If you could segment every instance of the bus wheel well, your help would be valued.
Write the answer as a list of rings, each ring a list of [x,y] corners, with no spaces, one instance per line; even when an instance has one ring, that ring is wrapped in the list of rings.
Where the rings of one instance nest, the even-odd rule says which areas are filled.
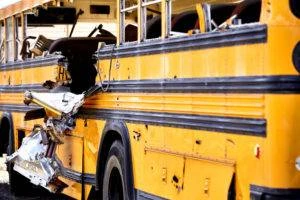
[[[4,154],[5,153],[11,154],[14,150],[14,146],[13,146],[9,148],[7,147],[11,144],[14,144],[13,125],[12,121],[12,117],[10,113],[3,113],[0,119],[0,155]]]
[[[125,186],[127,189],[128,194],[127,194],[129,199],[134,199],[133,175],[131,158],[130,143],[128,130],[125,123],[121,121],[107,121],[103,132],[100,144],[98,155],[96,174],[96,188],[98,193],[101,198],[102,196],[102,190],[104,173],[108,155],[111,145],[116,141],[120,141],[125,149],[125,156],[124,160],[126,161],[124,166],[125,170]]]

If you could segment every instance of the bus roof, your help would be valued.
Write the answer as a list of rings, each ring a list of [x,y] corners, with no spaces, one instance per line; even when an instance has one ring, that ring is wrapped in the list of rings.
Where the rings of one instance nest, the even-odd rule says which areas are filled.
[[[9,4],[10,0],[1,0],[0,3],[6,1],[8,2],[6,6],[0,9],[0,20],[1,20],[14,15],[22,12],[33,8],[44,4],[52,1],[54,0],[26,0],[12,1],[15,3],[10,3]]]

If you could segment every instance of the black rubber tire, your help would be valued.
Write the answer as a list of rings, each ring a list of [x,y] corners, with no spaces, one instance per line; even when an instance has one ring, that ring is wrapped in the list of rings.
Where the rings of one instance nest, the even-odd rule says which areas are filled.
[[[124,168],[125,158],[125,150],[121,142],[119,141],[114,141],[109,151],[107,160],[104,173],[103,182],[102,199],[105,200],[127,200],[128,193],[126,190],[124,176],[125,172]]]
[[[0,139],[1,145],[0,143],[1,149],[1,153],[5,153],[9,156],[10,155],[15,151],[14,144],[15,139],[14,136],[12,120],[11,115],[6,113],[4,118],[1,119],[0,124]],[[16,188],[24,188],[23,180],[26,179],[23,177],[15,171],[13,169],[13,163],[7,163],[7,170],[9,175],[9,179],[10,191],[17,194],[17,193],[22,192]]]

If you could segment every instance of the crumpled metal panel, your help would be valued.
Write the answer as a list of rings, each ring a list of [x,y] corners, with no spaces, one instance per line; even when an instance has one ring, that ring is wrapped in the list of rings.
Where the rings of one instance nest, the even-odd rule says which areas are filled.
[[[50,144],[48,140],[44,140],[46,133],[43,129],[39,128],[35,128],[32,133],[28,136],[24,138],[21,146],[15,153],[7,157],[7,162],[14,162],[14,170],[18,172],[30,180],[33,184],[42,186],[52,192],[56,192],[62,190],[61,185],[65,184],[54,184],[52,183],[57,182],[57,178],[60,173],[60,165],[58,161],[55,156],[47,157],[47,152]]]
[[[27,91],[25,94],[25,102],[28,103],[33,102],[43,107],[47,110],[47,109],[54,112],[59,115],[64,114],[68,114],[72,115],[78,112],[79,107],[83,106],[84,100],[84,94],[81,94],[77,95],[69,92],[63,93],[43,93],[31,92]]]
[[[25,91],[25,104],[35,103],[44,108],[47,115],[44,125],[35,125],[30,135],[24,138],[21,147],[13,154],[7,157],[7,162],[14,162],[14,170],[30,180],[33,184],[42,186],[52,192],[57,192],[68,186],[57,178],[61,174],[61,169],[62,165],[56,155],[56,149],[57,145],[63,144],[63,138],[65,134],[72,131],[75,126],[75,120],[74,115],[78,112],[79,108],[83,105],[85,96],[84,94],[77,95],[69,92],[63,93],[40,93]]]

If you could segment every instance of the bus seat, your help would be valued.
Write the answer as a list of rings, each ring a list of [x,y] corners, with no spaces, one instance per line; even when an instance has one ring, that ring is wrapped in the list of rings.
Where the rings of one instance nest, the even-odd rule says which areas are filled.
[[[138,35],[138,29],[135,25],[129,24],[127,26],[126,24],[125,31],[125,40],[126,42],[130,42],[137,41]]]
[[[30,51],[33,55],[34,56],[40,56],[44,53],[42,52],[48,51],[50,46],[53,42],[53,40],[48,39],[42,35],[39,35],[34,46]]]
[[[171,26],[172,28],[171,30],[175,32],[179,32],[186,33],[191,30],[195,28],[195,24],[197,23],[198,17],[197,11],[193,11],[195,10],[191,11],[187,11],[179,14],[173,17],[172,22]]]
[[[21,58],[24,60],[31,57],[31,52],[29,52],[30,42],[28,41],[32,39],[36,39],[36,37],[35,36],[28,36],[23,40],[22,45],[20,52]]]
[[[161,36],[161,16],[155,16],[155,17],[148,21],[147,24],[147,32],[146,30],[147,35],[146,38],[148,39],[157,38]]]

